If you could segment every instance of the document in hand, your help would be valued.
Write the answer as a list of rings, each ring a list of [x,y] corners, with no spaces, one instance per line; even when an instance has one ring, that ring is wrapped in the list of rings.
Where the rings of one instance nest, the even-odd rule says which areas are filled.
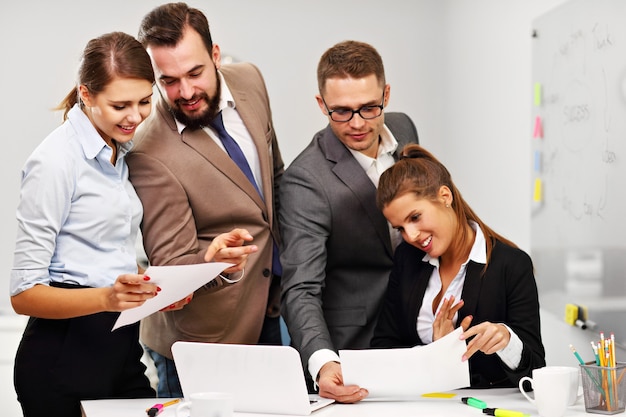
[[[157,266],[151,266],[145,271],[145,275],[150,277],[150,282],[158,285],[161,289],[158,295],[148,300],[140,306],[121,312],[121,313],[112,329],[112,331],[120,327],[135,323],[143,318],[168,306],[184,298],[199,288],[212,280],[225,269],[233,265],[229,263],[213,262],[199,264],[187,265]]]
[[[427,393],[441,392],[468,387],[470,383],[468,362],[460,360],[466,349],[466,342],[458,339],[463,330],[460,328],[435,342],[426,345],[409,348],[353,350],[339,350],[344,383],[346,385],[355,384],[370,391],[366,400],[391,401],[396,400],[413,399]]]

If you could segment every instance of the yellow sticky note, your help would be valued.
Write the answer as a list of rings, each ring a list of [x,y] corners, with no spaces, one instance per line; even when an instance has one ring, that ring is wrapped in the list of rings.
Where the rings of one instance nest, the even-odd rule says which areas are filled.
[[[456,396],[456,394],[452,393],[429,393],[425,394],[422,394],[422,397],[431,398],[452,398]]]
[[[540,178],[536,178],[538,179],[535,179],[534,188],[533,198],[534,202],[541,202],[542,200],[542,183]]]
[[[535,106],[539,106],[541,105],[542,91],[542,87],[540,83],[535,83],[534,88],[534,104]]]

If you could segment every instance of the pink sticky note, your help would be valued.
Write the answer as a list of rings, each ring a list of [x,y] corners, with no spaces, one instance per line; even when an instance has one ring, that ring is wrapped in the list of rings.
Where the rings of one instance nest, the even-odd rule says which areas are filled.
[[[540,116],[537,116],[535,120],[535,124],[533,137],[536,138],[543,138],[543,133],[542,124]]]

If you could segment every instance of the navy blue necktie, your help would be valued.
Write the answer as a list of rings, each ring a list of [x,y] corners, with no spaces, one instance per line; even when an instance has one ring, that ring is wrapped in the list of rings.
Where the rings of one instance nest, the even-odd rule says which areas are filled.
[[[254,186],[258,193],[262,196],[247,160],[241,149],[234,139],[229,135],[224,126],[222,115],[220,111],[210,124],[211,126],[217,133],[228,154]]]
[[[222,112],[220,111],[210,124],[211,126],[217,133],[228,154],[250,181],[253,185],[259,194],[263,198],[246,158],[239,146],[226,130],[223,123]],[[282,275],[282,267],[280,263],[278,247],[274,241],[273,248],[273,257],[272,261],[273,267],[273,274],[278,276]]]

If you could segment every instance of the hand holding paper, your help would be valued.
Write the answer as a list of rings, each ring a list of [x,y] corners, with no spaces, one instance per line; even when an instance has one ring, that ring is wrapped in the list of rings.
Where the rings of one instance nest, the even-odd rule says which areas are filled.
[[[199,288],[212,280],[225,269],[229,268],[233,264],[221,262],[208,263],[189,265],[157,266],[151,266],[145,271],[145,275],[151,276],[150,282],[158,285],[161,289],[157,296],[148,300],[141,306],[123,311],[118,318],[112,330],[134,323],[149,315],[162,309],[184,298]]]
[[[370,395],[364,400],[398,400],[415,398],[427,393],[453,390],[470,386],[468,362],[460,360],[467,348],[465,342],[458,339],[464,330],[460,327],[441,339],[427,345],[410,348],[351,350],[339,350],[342,367],[342,371],[345,385],[356,384],[368,390]]]

